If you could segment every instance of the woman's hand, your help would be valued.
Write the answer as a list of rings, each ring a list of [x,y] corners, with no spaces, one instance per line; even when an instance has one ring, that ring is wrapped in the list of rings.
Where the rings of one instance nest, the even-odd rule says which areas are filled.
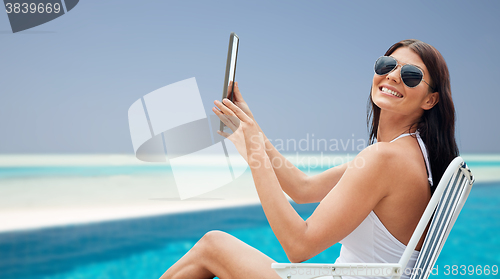
[[[244,134],[242,129],[240,129],[240,119],[230,110],[223,104],[217,100],[213,102],[217,107],[211,108],[214,112],[225,125],[230,128],[233,133],[232,134],[222,131],[217,131],[219,134],[232,141],[235,146],[240,154],[248,163],[245,140]],[[234,82],[234,91],[233,88],[233,83],[231,80],[229,87],[228,97],[232,96],[233,100],[233,104],[237,106],[242,112],[252,120],[255,121],[254,117],[247,104],[243,98],[240,91],[238,86],[238,82]],[[261,129],[256,125],[259,130]]]
[[[240,126],[240,120],[235,116],[231,112],[226,106],[219,101],[215,99],[214,103],[217,107],[213,107],[212,109],[222,122],[229,128],[230,128],[233,133],[232,134],[222,131],[217,131],[218,134],[223,136],[231,141],[235,146],[240,154],[248,164],[247,155],[245,141],[243,131]]]
[[[248,153],[258,153],[266,156],[264,142],[262,133],[259,130],[259,128],[255,121],[250,117],[241,109],[228,99],[226,97],[223,101],[223,103],[228,110],[225,110],[225,114],[229,116],[230,118],[235,117],[239,120],[239,128],[243,131],[247,153],[250,157],[252,156]]]
[[[241,94],[238,86],[238,82],[234,82],[234,89],[233,91],[232,81],[231,81],[228,87],[228,99],[232,99],[231,98],[232,95],[233,103],[237,106],[248,116],[252,119],[255,120],[253,115],[250,110],[247,104],[243,98]]]
[[[233,131],[233,135],[219,130],[218,133],[232,141],[243,158],[249,163],[248,158],[248,151],[255,151],[260,150],[264,151],[265,146],[262,134],[261,134],[257,125],[253,119],[248,116],[245,112],[228,99],[224,99],[222,103],[216,100],[214,103],[220,110],[214,108],[212,109],[223,123]],[[263,152],[266,157],[267,155]]]

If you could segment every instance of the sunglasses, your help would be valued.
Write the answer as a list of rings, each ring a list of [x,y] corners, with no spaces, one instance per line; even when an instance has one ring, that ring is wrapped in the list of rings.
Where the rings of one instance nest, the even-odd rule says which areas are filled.
[[[422,80],[425,83],[432,89],[433,89],[423,78],[423,71],[415,65],[408,64],[404,64],[401,68],[400,72],[401,78],[404,84],[409,87],[413,88],[419,85]],[[388,74],[396,69],[398,65],[401,65],[395,58],[388,56],[382,56],[376,60],[374,68],[376,74],[381,76]]]

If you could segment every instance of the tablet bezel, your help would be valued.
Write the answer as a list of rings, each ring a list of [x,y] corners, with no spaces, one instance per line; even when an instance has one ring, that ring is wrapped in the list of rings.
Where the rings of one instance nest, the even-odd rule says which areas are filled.
[[[239,46],[239,38],[233,31],[230,35],[230,36],[227,59],[226,64],[226,69],[224,81],[223,93],[221,101],[222,100],[228,97],[228,93],[231,71],[231,63],[233,56],[233,52],[234,52],[234,67],[232,75],[232,81],[233,81],[231,93],[234,89],[235,74],[236,72],[237,59]],[[221,120],[220,125],[220,131],[223,131],[225,125]],[[235,38],[237,40],[236,45],[236,50],[234,51],[233,50],[234,42]],[[234,99],[234,94],[230,94],[229,98],[232,102]]]

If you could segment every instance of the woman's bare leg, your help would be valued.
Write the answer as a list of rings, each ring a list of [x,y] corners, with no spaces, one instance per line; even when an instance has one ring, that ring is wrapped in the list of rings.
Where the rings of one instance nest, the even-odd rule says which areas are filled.
[[[160,279],[183,278],[195,279],[196,278],[212,278],[216,276],[221,279],[242,278],[265,278],[278,279],[280,278],[271,267],[273,260],[261,252],[238,239],[226,233],[219,231],[210,231],[199,240],[192,249],[187,252],[183,257],[166,271]]]

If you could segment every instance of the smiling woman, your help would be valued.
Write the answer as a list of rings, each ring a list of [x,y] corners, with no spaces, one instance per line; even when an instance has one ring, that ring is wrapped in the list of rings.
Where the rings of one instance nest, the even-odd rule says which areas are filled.
[[[424,102],[421,107],[423,111],[418,110],[413,117],[414,119],[408,130],[417,129],[430,154],[429,159],[431,167],[431,172],[437,185],[446,167],[458,154],[458,149],[455,139],[455,111],[451,93],[449,73],[445,60],[439,52],[429,44],[416,40],[405,40],[395,44],[384,54],[396,58],[397,65],[392,64],[393,69],[385,74],[381,71],[379,76],[375,75],[373,84],[369,99],[371,105],[368,115],[368,122],[371,122],[370,129],[370,136],[371,142],[378,141],[379,124],[384,100],[378,100],[382,103],[376,103],[374,94],[377,88],[382,92],[392,89],[400,94],[408,94],[406,100],[401,100],[402,106],[410,102],[411,98],[416,102]],[[425,82],[425,86],[420,83],[411,87],[406,84],[402,71],[404,67],[397,67],[402,63],[415,64],[422,72],[421,80]],[[399,57],[407,57],[408,60],[397,60]],[[401,78],[406,86],[401,86]],[[403,111],[404,115],[408,115],[409,111]],[[390,85],[396,86],[400,91]],[[430,188],[434,192],[434,187]],[[401,95],[402,99],[406,96]]]
[[[369,117],[372,144],[361,152],[350,162],[334,167],[314,176],[308,176],[289,162],[271,143],[264,134],[243,98],[236,82],[233,94],[234,103],[225,98],[222,103],[216,100],[213,110],[233,133],[219,132],[231,140],[250,166],[257,191],[269,224],[291,262],[301,262],[309,259],[340,241],[342,248],[337,263],[395,262],[400,258],[433,192],[446,167],[458,153],[454,138],[454,110],[451,96],[447,66],[439,52],[429,45],[416,40],[405,40],[394,45],[376,62],[370,99],[372,105]],[[272,259],[227,233],[212,230],[206,234],[187,254],[165,272],[162,278],[236,278],[243,274],[250,278],[280,278],[271,268]],[[302,219],[290,204],[283,191],[298,203],[321,202],[307,220]],[[413,268],[423,242],[423,236],[413,252],[406,268]],[[409,278],[405,273],[401,278]]]

